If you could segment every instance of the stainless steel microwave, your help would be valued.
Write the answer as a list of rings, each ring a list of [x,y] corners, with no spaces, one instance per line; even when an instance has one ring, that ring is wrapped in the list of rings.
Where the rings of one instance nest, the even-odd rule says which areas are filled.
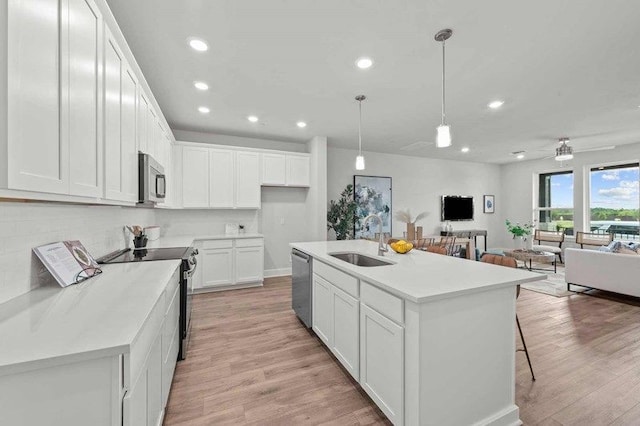
[[[166,176],[163,167],[152,157],[148,154],[140,152],[138,155],[139,171],[139,204],[152,205],[164,202],[166,195]]]

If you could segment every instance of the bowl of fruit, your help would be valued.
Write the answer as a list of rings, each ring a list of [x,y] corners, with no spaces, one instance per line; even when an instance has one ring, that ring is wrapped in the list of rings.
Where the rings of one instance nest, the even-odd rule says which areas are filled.
[[[414,248],[413,244],[404,240],[391,239],[388,241],[388,245],[397,253],[401,254],[405,254],[409,252]]]

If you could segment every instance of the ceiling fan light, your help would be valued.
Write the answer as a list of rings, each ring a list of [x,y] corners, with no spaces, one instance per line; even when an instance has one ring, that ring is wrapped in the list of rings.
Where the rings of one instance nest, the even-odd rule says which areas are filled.
[[[359,154],[356,158],[355,166],[356,170],[365,170],[365,161],[364,156],[360,155]]]
[[[441,125],[437,127],[437,131],[436,146],[439,148],[443,148],[451,146],[452,142],[451,141],[450,125]]]
[[[567,161],[573,159],[573,151],[572,147],[567,145],[566,142],[562,142],[562,144],[557,148],[556,149],[556,153],[555,160],[558,161]]]

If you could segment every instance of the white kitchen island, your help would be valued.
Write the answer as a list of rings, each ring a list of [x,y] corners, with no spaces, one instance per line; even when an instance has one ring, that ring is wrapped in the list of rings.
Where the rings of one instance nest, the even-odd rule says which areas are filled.
[[[330,253],[355,252],[377,257],[377,243],[361,240],[294,243],[290,246],[313,257],[312,312],[313,330],[392,422],[397,425],[520,425],[519,411],[515,403],[515,331],[516,285],[546,278],[541,274],[418,251],[402,255],[390,251],[382,258],[394,264],[374,267],[356,266],[334,257]]]

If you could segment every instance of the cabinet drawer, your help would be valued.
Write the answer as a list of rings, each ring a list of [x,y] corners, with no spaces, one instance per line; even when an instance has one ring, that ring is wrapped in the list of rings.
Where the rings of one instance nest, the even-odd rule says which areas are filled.
[[[358,298],[358,279],[347,274],[332,267],[318,261],[313,262],[313,272],[322,277],[330,283],[354,297]]]
[[[403,309],[404,307],[403,300],[363,281],[361,283],[361,296],[360,298],[361,302],[387,317],[398,323],[402,324],[404,320]]]
[[[263,239],[261,238],[247,238],[245,239],[237,239],[235,243],[237,248],[248,247],[262,247],[263,245]]]
[[[180,298],[179,291],[175,291],[172,298],[168,294],[166,299],[171,299],[169,307],[165,316],[163,327],[162,342],[162,348],[163,360],[166,361],[167,354],[172,343],[170,339],[179,323]]]
[[[231,239],[227,240],[205,240],[201,242],[201,245],[203,249],[211,249],[228,248],[232,248],[233,246],[233,241],[234,240]]]

